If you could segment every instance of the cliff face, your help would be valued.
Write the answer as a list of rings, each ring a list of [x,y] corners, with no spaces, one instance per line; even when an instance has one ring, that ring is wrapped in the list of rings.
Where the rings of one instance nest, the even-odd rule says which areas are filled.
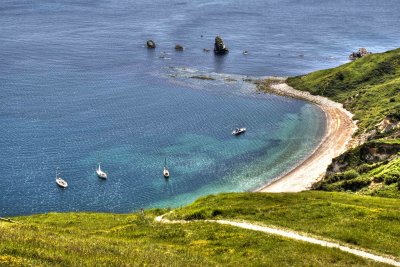
[[[350,150],[336,158],[332,162],[329,166],[327,170],[327,175],[331,175],[336,173],[358,168],[361,164],[372,164],[382,162],[390,159],[393,157],[397,157],[397,155],[400,151],[400,143],[392,143],[383,140],[379,142],[370,141],[354,149]]]
[[[330,191],[351,191],[358,192],[362,194],[376,195],[388,197],[399,197],[400,183],[400,140],[396,139],[390,140],[378,140],[368,142],[346,152],[333,160],[327,170],[325,177],[321,181],[314,185],[314,189]]]

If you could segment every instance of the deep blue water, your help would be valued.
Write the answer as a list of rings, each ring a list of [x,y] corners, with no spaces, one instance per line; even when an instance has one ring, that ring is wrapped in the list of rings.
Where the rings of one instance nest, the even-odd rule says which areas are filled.
[[[219,192],[252,190],[291,168],[309,154],[320,140],[325,128],[324,116],[320,109],[303,101],[257,93],[252,86],[242,81],[245,76],[297,75],[324,68],[333,67],[346,62],[348,53],[362,46],[376,52],[395,48],[400,41],[399,20],[400,3],[396,1],[296,1],[184,1],[72,1],[2,0],[0,6],[0,148],[0,216],[59,211],[96,211],[129,212],[144,207],[180,206],[194,200],[199,196]],[[203,48],[212,49],[214,36],[221,34],[231,52],[223,58],[203,52]],[[58,189],[54,180],[55,168],[60,166],[61,174],[71,185],[65,190]],[[107,181],[98,180],[94,172],[98,160],[110,177]],[[245,135],[235,138],[229,134],[235,126],[244,126],[249,129]],[[162,167],[166,156],[172,177],[167,182],[162,176]],[[145,40],[152,38],[159,45],[153,52],[144,48]],[[187,77],[201,74],[212,75],[215,81],[194,80]],[[177,42],[187,48],[182,52],[175,52],[173,48]]]

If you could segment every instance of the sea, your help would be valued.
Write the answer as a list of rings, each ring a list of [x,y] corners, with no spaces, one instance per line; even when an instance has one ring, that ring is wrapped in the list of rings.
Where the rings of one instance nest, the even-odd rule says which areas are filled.
[[[199,1],[171,0],[167,1],[121,0],[1,0],[0,8],[0,217],[52,212],[89,211],[127,213],[146,208],[180,207],[202,196],[224,192],[252,191],[291,169],[308,156],[320,143],[326,128],[325,116],[319,107],[304,101],[259,92],[250,80],[271,76],[296,76],[346,63],[351,52],[362,46],[375,53],[398,47],[400,42],[400,2],[393,0],[374,1],[356,0],[319,1],[315,0],[257,0],[239,1],[231,0]],[[221,35],[230,52],[224,56],[217,56],[212,53],[214,38]],[[61,189],[55,184],[56,172],[68,182],[69,188]],[[107,180],[98,179],[95,172],[98,162],[109,176]],[[237,127],[247,127],[247,132],[239,137],[230,134]],[[170,179],[165,179],[162,175],[165,159],[170,172]],[[145,45],[150,38],[158,46],[150,51]],[[174,51],[175,44],[183,45],[184,51]]]

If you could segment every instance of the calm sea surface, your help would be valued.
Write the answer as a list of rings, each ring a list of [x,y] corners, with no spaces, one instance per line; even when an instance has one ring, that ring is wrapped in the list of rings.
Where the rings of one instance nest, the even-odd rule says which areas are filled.
[[[253,86],[242,81],[248,76],[256,77],[272,75],[285,76],[300,74],[345,63],[350,52],[362,46],[378,52],[398,47],[400,39],[400,1],[378,1],[298,1],[294,0],[242,1],[131,1],[109,0],[77,1],[1,0],[0,8],[0,216],[62,211],[93,211],[128,212],[150,207],[180,206],[188,203],[200,196],[213,193],[252,190],[291,168],[313,151],[323,135],[325,128],[324,115],[318,107],[298,100],[257,93]],[[219,34],[223,37],[231,52],[224,57],[217,57],[210,53],[203,52],[203,48],[212,49],[214,37]],[[57,167],[70,186],[65,191],[55,185],[55,171]],[[96,177],[95,170],[98,160],[110,177],[103,182]],[[239,137],[230,136],[232,129],[239,126],[248,128],[248,132]],[[165,157],[172,176],[167,182],[161,175]],[[153,52],[144,47],[146,39],[154,39],[158,46]],[[189,78],[197,75],[208,75],[216,79],[208,81]],[[178,42],[187,49],[177,53],[173,48]]]

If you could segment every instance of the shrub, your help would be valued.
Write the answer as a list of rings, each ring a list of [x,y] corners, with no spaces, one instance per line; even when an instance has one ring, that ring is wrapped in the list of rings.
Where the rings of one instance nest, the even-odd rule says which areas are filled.
[[[194,211],[193,213],[186,215],[184,219],[187,220],[203,220],[207,218],[205,210],[197,210],[199,211]]]
[[[365,173],[371,170],[371,169],[375,168],[375,166],[370,164],[365,163],[365,164],[360,165],[357,169],[359,173]]]
[[[214,209],[211,214],[212,217],[217,217],[215,216],[222,215],[223,214],[222,210],[218,209]]]
[[[343,173],[343,179],[346,180],[350,180],[358,177],[359,175],[359,174],[356,170],[352,169],[349,170]]]
[[[388,185],[395,183],[399,181],[400,181],[399,176],[399,174],[385,174],[384,177],[384,183]]]
[[[366,179],[355,179],[351,180],[347,180],[342,183],[342,188],[345,190],[357,191],[367,186],[371,183],[371,181]]]

